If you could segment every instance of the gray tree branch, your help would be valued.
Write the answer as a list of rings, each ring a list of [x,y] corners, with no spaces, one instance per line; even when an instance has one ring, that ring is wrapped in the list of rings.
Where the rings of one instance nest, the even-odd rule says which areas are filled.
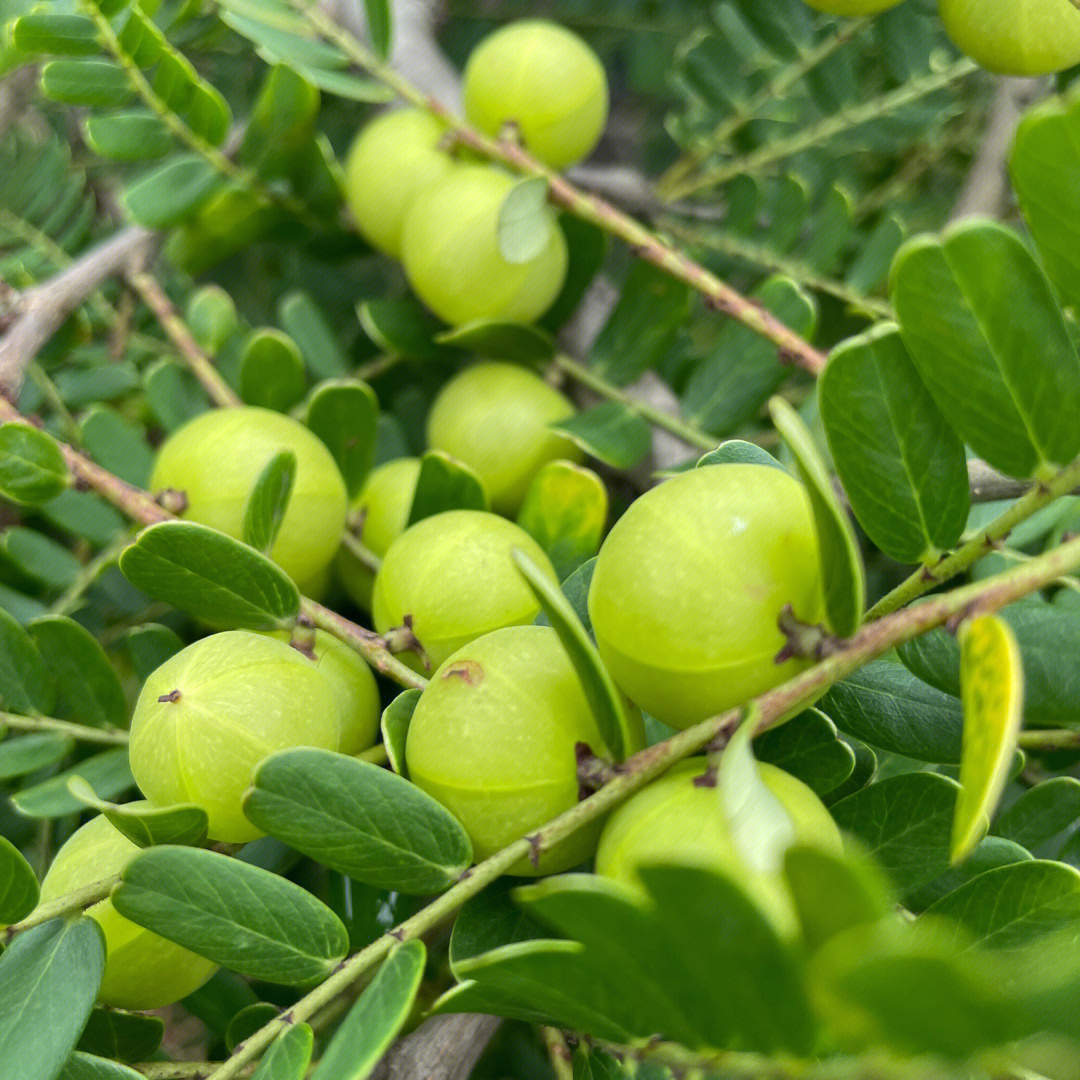
[[[501,1023],[498,1017],[475,1014],[452,1014],[430,1017],[413,1032],[395,1043],[372,1074],[372,1080],[466,1080]]]

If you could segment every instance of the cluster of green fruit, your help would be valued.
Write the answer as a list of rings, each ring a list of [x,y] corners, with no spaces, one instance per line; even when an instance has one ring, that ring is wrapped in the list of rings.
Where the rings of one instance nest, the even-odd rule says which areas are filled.
[[[959,49],[990,71],[1008,75],[1042,76],[1080,64],[1080,12],[1071,0],[938,0],[940,16],[947,32]],[[805,0],[815,10],[843,16],[859,16],[876,14],[898,5],[903,0]]]
[[[447,128],[434,115],[422,109],[403,109],[383,114],[360,130],[346,162],[346,196],[358,230],[374,247],[401,261],[413,290],[436,315],[453,325],[483,320],[529,323],[542,315],[556,299],[565,280],[568,256],[565,240],[553,213],[547,210],[547,242],[518,262],[506,258],[499,244],[499,215],[516,178],[492,165],[456,159],[450,152]],[[512,123],[525,148],[549,166],[560,170],[590,154],[602,134],[608,112],[608,87],[603,65],[585,42],[567,29],[543,20],[525,20],[508,25],[487,37],[470,56],[464,75],[465,111],[472,126],[493,137]]]

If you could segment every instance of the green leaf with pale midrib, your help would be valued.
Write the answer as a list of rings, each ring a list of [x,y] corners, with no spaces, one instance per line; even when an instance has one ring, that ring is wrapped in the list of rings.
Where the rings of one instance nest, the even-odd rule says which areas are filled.
[[[37,904],[40,893],[38,882],[32,868],[18,849],[4,836],[0,834],[0,925],[8,925],[18,922],[30,914]]]

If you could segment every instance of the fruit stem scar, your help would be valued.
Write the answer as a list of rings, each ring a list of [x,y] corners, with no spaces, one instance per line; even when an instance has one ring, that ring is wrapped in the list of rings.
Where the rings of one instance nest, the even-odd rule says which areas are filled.
[[[177,688],[166,694],[161,696],[157,699],[159,703],[176,703],[180,701],[182,696],[181,691]]]
[[[441,676],[444,680],[456,677],[470,685],[476,685],[484,679],[484,668],[474,660],[464,659],[448,666]]]

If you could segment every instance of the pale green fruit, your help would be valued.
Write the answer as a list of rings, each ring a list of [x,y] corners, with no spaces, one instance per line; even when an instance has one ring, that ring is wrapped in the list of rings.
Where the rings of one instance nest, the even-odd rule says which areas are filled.
[[[611,814],[600,837],[595,864],[596,872],[640,889],[639,868],[656,863],[713,869],[732,876],[745,887],[783,931],[795,930],[795,918],[782,871],[765,872],[748,867],[735,845],[719,782],[713,786],[697,786],[693,781],[707,770],[707,759],[698,757],[681,762],[660,778],[647,785]],[[791,817],[795,832],[794,843],[815,846],[838,855],[841,850],[841,837],[835,822],[813,791],[790,774],[762,762],[757,765],[761,779]]]
[[[947,32],[959,49],[989,71],[1010,75],[1038,76],[1060,71],[1080,63],[1080,11],[1068,0],[939,0],[939,11]]]
[[[815,10],[830,14],[851,17],[877,14],[898,5],[903,0],[803,0],[807,5]]]
[[[88,908],[86,913],[98,923],[104,933],[107,953],[106,967],[98,998],[101,1003],[118,1008],[141,1010],[163,1008],[192,993],[205,983],[217,969],[217,965],[118,915],[110,900],[104,900]],[[139,847],[125,837],[103,816],[97,816],[78,829],[60,848],[42,883],[41,904],[50,903],[73,891],[118,874],[140,851]],[[128,804],[133,807],[147,805],[140,802]]]
[[[668,725],[685,728],[780,684],[807,665],[802,659],[776,664],[774,658],[786,642],[777,622],[784,606],[791,603],[796,617],[812,625],[822,621],[823,607],[816,538],[809,500],[803,486],[783,471],[766,466],[729,464],[698,468],[672,477],[637,499],[610,532],[598,556],[587,602],[600,653],[619,687],[643,709]]]
[[[579,792],[575,744],[586,742],[599,757],[609,755],[574,669],[555,631],[551,627],[521,626],[494,631],[456,652],[437,670],[417,703],[407,734],[406,761],[410,779],[449,809],[469,833],[477,862],[489,856],[578,803]],[[594,849],[600,827],[598,823],[582,830],[541,858],[538,867],[525,858],[510,871],[522,875],[559,872],[581,863]],[[645,744],[640,714],[630,709],[633,726],[629,750],[636,751]]]
[[[547,20],[533,19],[510,23],[487,36],[470,55],[464,73],[464,101],[468,121],[489,135],[498,135],[505,124],[515,122],[526,149],[550,166],[559,170],[576,163],[592,153],[603,132],[608,115],[609,97],[606,73],[599,59],[586,42],[566,28]]]
[[[437,148],[447,128],[428,111],[416,108],[403,108],[384,113],[368,123],[360,130],[351,147],[345,165],[345,190],[347,203],[360,232],[372,245],[395,258],[400,258],[403,226],[406,213],[415,197],[426,188],[441,181],[453,167],[451,156]]]
[[[310,581],[331,562],[343,535],[347,508],[347,492],[338,467],[326,446],[302,424],[280,413],[254,407],[215,409],[201,414],[172,434],[159,450],[151,479],[152,490],[173,489],[184,492],[188,503],[182,517],[210,526],[235,538],[242,538],[244,514],[251,491],[269,460],[280,451],[291,450],[298,460],[291,496],[271,556],[294,581]]]
[[[329,681],[311,661],[285,643],[248,631],[229,631],[210,636],[186,647],[158,668],[147,678],[134,709],[129,750],[132,772],[141,791],[156,806],[193,803],[208,811],[210,839],[242,843],[262,834],[242,813],[242,799],[257,765],[271,753],[293,747],[310,746],[337,751],[342,737],[336,696]]]
[[[501,207],[516,179],[493,166],[459,164],[445,179],[416,196],[405,218],[401,256],[411,286],[423,302],[440,318],[453,325],[482,320],[530,323],[544,313],[557,297],[565,280],[568,256],[565,239],[550,209],[548,242],[538,255],[523,263],[511,263],[502,256],[498,240],[498,222]]]
[[[382,634],[404,624],[406,615],[412,617],[412,629],[434,668],[472,640],[499,628],[532,623],[539,611],[539,603],[513,561],[511,552],[516,546],[532,559],[552,582],[557,584],[556,574],[544,550],[522,528],[492,513],[461,510],[444,512],[424,519],[407,529],[389,548],[375,581],[373,613],[376,630]],[[405,652],[400,658],[415,667],[420,667],[415,653]]]
[[[429,446],[443,451],[474,469],[482,480],[494,511],[513,516],[522,504],[532,480],[544,465],[555,459],[582,460],[583,454],[573,441],[549,429],[548,424],[571,417],[575,411],[570,401],[530,370],[515,364],[483,361],[468,368],[447,382],[436,398],[426,423]]]
[[[387,462],[373,469],[367,478],[352,508],[364,516],[360,538],[366,547],[381,559],[392,543],[406,529],[421,465],[420,458],[406,457]],[[342,547],[335,564],[339,579],[352,600],[367,611],[371,610],[374,574]]]
[[[310,660],[326,678],[337,702],[341,733],[338,749],[343,754],[354,755],[372,746],[377,738],[381,716],[381,702],[375,678],[369,666],[356,651],[330,633],[315,629],[311,657],[294,647],[298,654]],[[291,637],[289,631],[268,631],[266,635],[287,643]]]

